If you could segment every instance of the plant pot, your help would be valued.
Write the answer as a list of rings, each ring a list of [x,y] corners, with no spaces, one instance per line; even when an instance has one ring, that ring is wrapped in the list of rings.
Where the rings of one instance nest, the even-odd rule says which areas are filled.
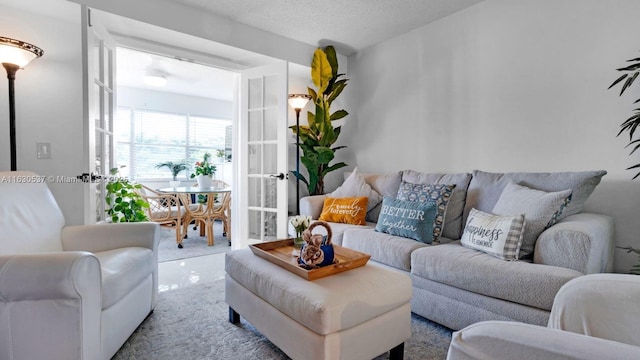
[[[197,179],[198,187],[201,189],[208,189],[212,187],[212,175],[199,175],[195,178]]]
[[[181,183],[180,181],[176,181],[172,180],[173,181],[169,181],[169,187],[174,188],[179,187]]]

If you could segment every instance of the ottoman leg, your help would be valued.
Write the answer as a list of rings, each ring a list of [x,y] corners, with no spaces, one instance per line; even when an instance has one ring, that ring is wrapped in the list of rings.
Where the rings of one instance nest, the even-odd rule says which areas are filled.
[[[240,322],[240,316],[233,308],[229,307],[229,322],[236,324]]]
[[[389,360],[403,360],[404,350],[404,342],[398,345],[390,350],[389,353]]]

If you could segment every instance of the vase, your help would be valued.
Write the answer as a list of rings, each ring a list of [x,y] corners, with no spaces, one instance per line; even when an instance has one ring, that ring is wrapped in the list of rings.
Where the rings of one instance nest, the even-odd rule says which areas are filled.
[[[172,180],[173,181],[169,181],[169,187],[174,188],[179,187],[181,183],[180,181],[176,181]]]
[[[201,189],[208,189],[212,187],[212,175],[198,175],[196,179],[197,179],[198,187]]]

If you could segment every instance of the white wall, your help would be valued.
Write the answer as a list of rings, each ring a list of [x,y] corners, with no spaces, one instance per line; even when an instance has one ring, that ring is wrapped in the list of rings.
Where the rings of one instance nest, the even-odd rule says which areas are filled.
[[[618,75],[615,70],[627,60],[638,55],[640,24],[637,20],[640,2],[633,0],[600,1],[596,0],[517,1],[488,0],[475,6],[436,22],[367,49],[349,58],[355,108],[342,136],[348,139],[353,163],[366,172],[387,172],[408,169],[430,172],[469,172],[474,169],[489,171],[563,171],[605,169],[608,173],[587,204],[588,210],[612,215],[616,220],[616,244],[640,246],[640,198],[639,183],[630,181],[633,173],[623,169],[640,161],[640,156],[628,157],[625,138],[616,138],[619,124],[629,116],[633,100],[640,98],[640,86],[622,98],[607,88]],[[616,271],[625,273],[637,257],[616,250]]]
[[[44,56],[33,61],[23,70],[18,71],[15,84],[16,108],[17,164],[18,170],[30,170],[46,176],[65,176],[74,177],[82,172],[83,147],[81,50],[80,25],[55,18],[29,13],[0,4],[0,34],[31,43],[44,49]],[[69,224],[79,224],[83,222],[82,207],[82,185],[50,182],[49,186],[57,200]],[[8,98],[6,72],[1,68],[0,93],[0,169],[10,170],[9,143]],[[51,142],[51,159],[36,159],[36,142]],[[79,6],[69,3],[60,3],[60,13],[77,14],[79,19]]]

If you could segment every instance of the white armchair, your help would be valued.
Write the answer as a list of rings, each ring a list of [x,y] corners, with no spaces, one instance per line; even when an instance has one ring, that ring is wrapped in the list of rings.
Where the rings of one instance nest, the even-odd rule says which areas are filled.
[[[447,359],[451,360],[474,359],[531,359],[535,360],[562,359],[588,360],[593,359],[640,359],[640,288],[640,276],[617,274],[593,274],[579,277],[566,283],[556,295],[547,328],[515,322],[495,321],[480,322],[453,333]]]
[[[26,179],[39,179],[36,174],[29,172],[0,172],[0,359],[110,359],[137,327],[155,307],[157,294],[157,250],[159,238],[158,225],[153,223],[134,223],[81,226],[65,226],[64,217],[46,184],[38,181],[29,183]]]

